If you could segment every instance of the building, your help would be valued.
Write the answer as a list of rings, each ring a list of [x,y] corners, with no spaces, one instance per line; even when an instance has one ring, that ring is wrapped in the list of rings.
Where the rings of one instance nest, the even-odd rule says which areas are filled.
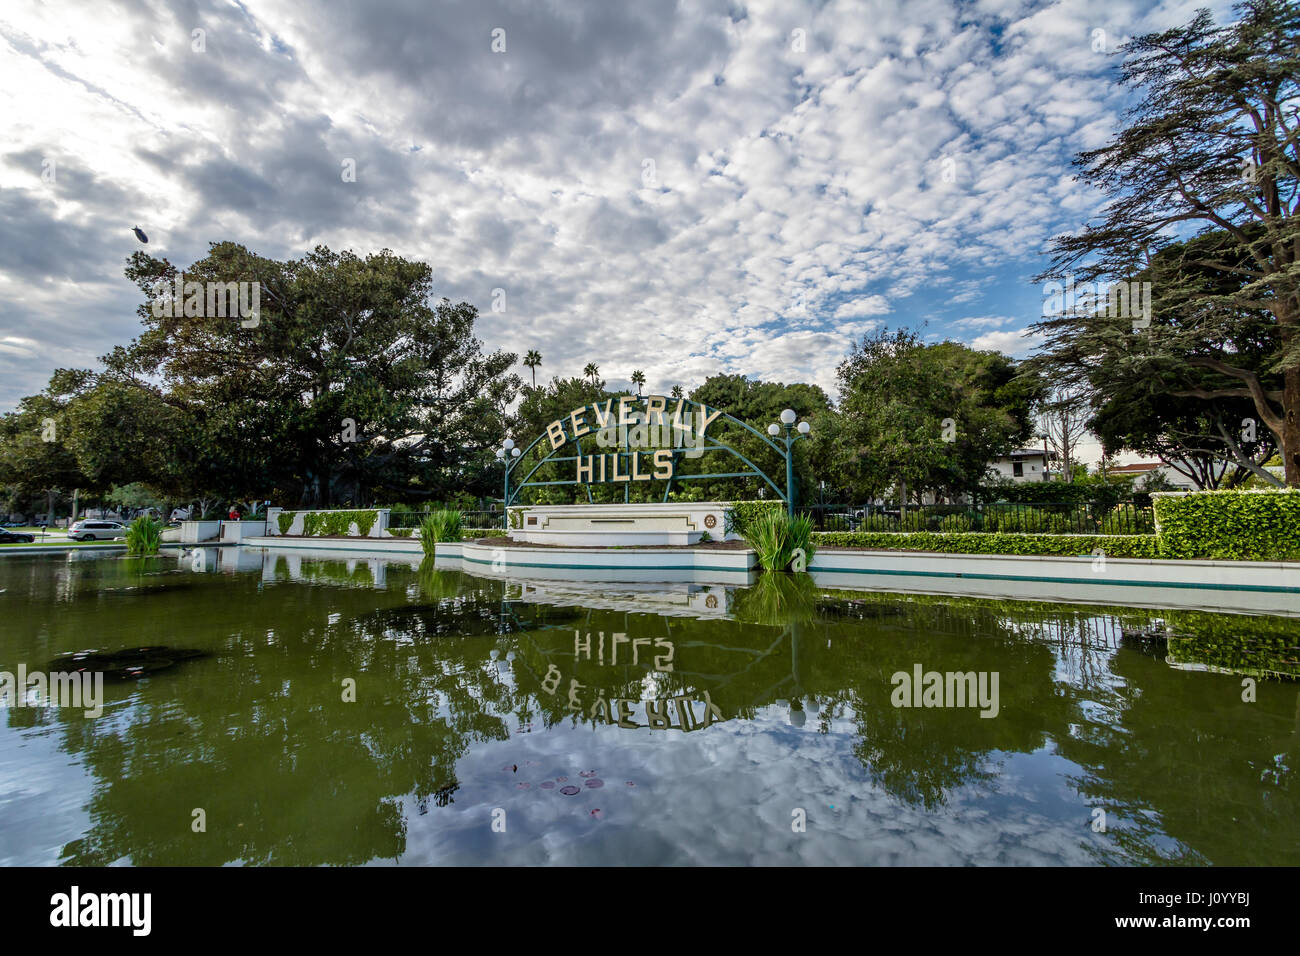
[[[1043,481],[1048,480],[1049,472],[1049,453],[1043,448],[1019,448],[989,463],[989,470],[999,478],[1020,482]]]
[[[1142,462],[1110,467],[1106,470],[1108,474],[1134,477],[1139,483],[1148,475],[1154,473],[1162,475],[1172,487],[1178,490],[1192,491],[1198,490],[1198,486],[1192,479],[1165,463],[1157,461],[1155,462]]]

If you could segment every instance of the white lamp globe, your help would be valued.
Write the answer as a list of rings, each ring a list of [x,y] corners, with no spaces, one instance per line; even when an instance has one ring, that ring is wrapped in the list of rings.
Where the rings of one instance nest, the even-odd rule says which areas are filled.
[[[810,429],[810,424],[806,421],[801,421],[797,427],[798,432],[805,435],[809,433]]]
[[[507,451],[514,448],[514,443],[512,439],[506,438],[503,443],[503,448],[507,450]]]
[[[788,425],[793,424],[797,416],[795,411],[787,408],[780,413],[780,419],[783,424]]]
[[[780,430],[777,424],[774,423],[769,425],[767,430],[769,435],[774,437],[778,435]]]
[[[504,458],[504,451],[499,448],[495,450],[495,457],[499,460]]]
[[[511,453],[512,457],[517,458],[521,456],[521,450],[518,448],[512,448]]]

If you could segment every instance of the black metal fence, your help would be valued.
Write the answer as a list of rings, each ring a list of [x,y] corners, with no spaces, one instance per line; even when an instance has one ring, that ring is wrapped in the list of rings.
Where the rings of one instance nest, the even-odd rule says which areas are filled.
[[[467,530],[489,530],[503,528],[503,514],[499,511],[480,510],[466,511],[461,510],[462,527]],[[434,512],[428,511],[402,511],[389,513],[389,528],[418,528],[425,517]]]
[[[799,509],[813,519],[817,531],[924,531],[947,532],[980,531],[989,532],[1068,534],[1110,534],[1125,535],[1154,533],[1154,515],[1148,500],[1139,502],[1125,500],[1118,502],[1000,502],[977,505],[955,504],[909,505],[904,513],[897,505],[873,505],[861,506],[816,504]]]

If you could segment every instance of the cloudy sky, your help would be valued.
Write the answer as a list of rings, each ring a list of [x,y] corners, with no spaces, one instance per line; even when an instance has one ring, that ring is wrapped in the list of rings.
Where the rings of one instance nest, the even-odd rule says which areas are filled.
[[[215,240],[235,240],[268,257],[294,258],[319,243],[364,253],[385,248],[432,264],[439,294],[478,305],[488,346],[542,351],[542,376],[578,374],[592,360],[615,387],[640,367],[656,392],[721,371],[828,386],[852,339],[884,323],[1024,356],[1034,345],[1020,334],[1042,311],[1043,291],[1032,283],[1051,235],[1079,227],[1099,198],[1071,180],[1070,158],[1112,137],[1127,105],[1113,81],[1114,51],[1126,37],[1188,21],[1199,2],[944,0],[617,2],[613,0],[380,0],[320,3],[295,0],[4,0],[0,27],[0,411],[43,386],[54,367],[86,367],[137,331],[137,292],[121,274],[138,224],[149,235],[148,251],[187,266]]]

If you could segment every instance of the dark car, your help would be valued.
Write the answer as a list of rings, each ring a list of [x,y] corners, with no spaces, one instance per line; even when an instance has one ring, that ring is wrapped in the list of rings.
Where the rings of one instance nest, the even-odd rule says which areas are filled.
[[[0,543],[33,543],[36,537],[30,533],[15,532],[6,530],[0,530]]]

